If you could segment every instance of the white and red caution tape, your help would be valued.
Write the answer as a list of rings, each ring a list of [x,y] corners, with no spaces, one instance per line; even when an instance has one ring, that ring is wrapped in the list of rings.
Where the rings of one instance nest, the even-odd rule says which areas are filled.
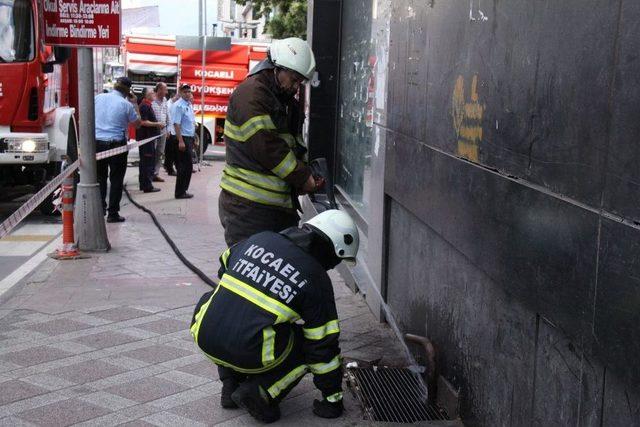
[[[80,161],[76,160],[55,177],[36,193],[0,224],[0,239],[7,235],[25,218],[35,209],[56,189],[61,185],[64,179],[72,174],[80,165]],[[159,138],[155,136],[139,141],[131,142],[126,145],[105,151],[96,154],[96,160],[100,160],[123,153]]]

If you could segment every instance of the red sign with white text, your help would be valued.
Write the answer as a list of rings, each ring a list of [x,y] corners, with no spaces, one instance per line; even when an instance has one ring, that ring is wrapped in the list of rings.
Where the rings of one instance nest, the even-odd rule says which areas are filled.
[[[248,73],[247,65],[213,65],[207,64],[204,71],[204,75],[205,79],[225,80],[239,82],[245,79]],[[203,75],[203,71],[200,64],[195,65],[187,64],[182,60],[181,74],[181,78],[188,79],[201,79]]]
[[[205,97],[230,97],[237,86],[237,82],[231,82],[206,79],[205,82]],[[200,99],[202,82],[201,80],[191,79],[182,79],[180,84],[188,84],[191,86],[191,90],[195,97],[196,101]]]
[[[40,0],[42,8],[44,21],[44,32],[45,44],[82,47],[100,47],[119,46],[121,35],[121,0]]]
[[[217,117],[223,117],[226,115],[228,106],[228,99],[220,98],[207,98],[206,102],[204,106],[204,110],[205,114],[211,114]],[[201,109],[201,104],[195,101],[193,105],[194,112],[199,113]]]

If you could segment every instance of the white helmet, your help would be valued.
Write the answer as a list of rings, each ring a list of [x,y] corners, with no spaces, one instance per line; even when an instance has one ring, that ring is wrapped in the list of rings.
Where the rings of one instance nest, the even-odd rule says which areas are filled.
[[[274,40],[271,45],[269,51],[270,58],[274,65],[295,71],[305,77],[309,81],[313,76],[316,64],[313,52],[307,42],[299,38],[288,38],[280,40]]]
[[[346,213],[340,210],[335,209],[324,211],[304,223],[324,234],[334,245],[336,255],[343,260],[355,263],[355,259],[359,248],[359,234],[356,225],[351,217]]]

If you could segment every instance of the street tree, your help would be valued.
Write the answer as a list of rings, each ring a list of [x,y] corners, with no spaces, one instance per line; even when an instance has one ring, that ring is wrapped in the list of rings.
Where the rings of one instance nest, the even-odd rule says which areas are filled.
[[[306,34],[307,0],[252,0],[251,2],[254,8],[255,17],[266,17],[266,26],[265,30],[276,39],[291,37],[297,37],[306,38]],[[238,4],[244,5],[251,0],[237,0]]]

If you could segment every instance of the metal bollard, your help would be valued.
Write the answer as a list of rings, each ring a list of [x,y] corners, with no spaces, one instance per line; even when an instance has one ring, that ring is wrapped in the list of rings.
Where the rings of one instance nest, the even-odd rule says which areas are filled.
[[[74,232],[74,201],[73,194],[74,178],[72,174],[70,177],[65,178],[61,186],[61,200],[63,227],[63,241],[62,248],[56,250],[55,255],[55,259],[63,259],[76,258],[80,255],[75,243]]]

